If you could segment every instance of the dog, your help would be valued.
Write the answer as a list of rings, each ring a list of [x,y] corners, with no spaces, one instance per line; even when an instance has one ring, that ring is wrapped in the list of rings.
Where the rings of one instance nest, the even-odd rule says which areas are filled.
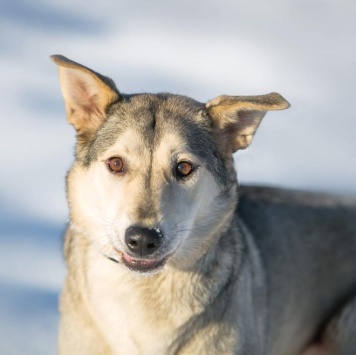
[[[184,96],[169,94],[122,94],[111,79],[60,55],[52,55],[52,60],[58,65],[60,82],[68,121],[76,130],[77,138],[74,163],[67,176],[67,195],[70,211],[70,220],[65,236],[64,251],[68,272],[60,301],[59,354],[94,354],[220,354],[271,355],[320,354],[356,355],[356,203],[348,199],[267,187],[238,186],[232,154],[250,145],[266,111],[287,109],[290,104],[278,93],[256,96],[220,96],[204,104]]]

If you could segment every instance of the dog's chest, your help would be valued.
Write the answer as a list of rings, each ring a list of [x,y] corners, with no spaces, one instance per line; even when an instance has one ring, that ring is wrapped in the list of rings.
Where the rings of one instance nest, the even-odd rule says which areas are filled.
[[[112,265],[104,265],[100,270],[96,268],[89,270],[88,276],[88,280],[90,291],[90,301],[94,319],[111,348],[115,350],[114,354],[170,354],[167,352],[176,336],[177,322],[181,322],[182,315],[176,315],[177,317],[173,324],[170,320],[170,315],[166,314],[162,310],[157,304],[150,304],[148,294],[146,298],[141,292],[137,292],[132,286],[130,278],[118,268],[114,274],[112,271]]]

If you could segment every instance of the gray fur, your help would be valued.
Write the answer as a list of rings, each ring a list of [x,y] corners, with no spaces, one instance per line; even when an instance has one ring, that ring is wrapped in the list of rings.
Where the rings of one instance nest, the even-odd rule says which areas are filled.
[[[356,290],[356,264],[355,260],[356,250],[356,205],[354,201],[307,193],[269,188],[240,187],[240,200],[237,214],[246,224],[253,235],[267,275],[269,321],[268,330],[268,353],[281,354],[287,349],[291,355],[302,350],[301,345],[312,342],[325,324]],[[356,341],[352,346],[356,352]]]

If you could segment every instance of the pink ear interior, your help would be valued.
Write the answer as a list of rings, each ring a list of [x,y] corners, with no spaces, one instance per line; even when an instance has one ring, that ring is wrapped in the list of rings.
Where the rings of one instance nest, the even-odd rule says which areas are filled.
[[[62,92],[65,102],[67,117],[68,122],[74,126],[79,133],[93,133],[100,125],[106,117],[106,110],[109,104],[118,99],[118,93],[114,83],[108,78],[104,77],[81,65],[59,55],[55,55],[50,58],[59,66],[59,76]]]
[[[205,105],[209,114],[213,119],[215,134],[221,145],[227,147],[225,150],[230,154],[239,149],[246,149],[251,143],[255,133],[263,118],[267,111],[274,110],[282,110],[289,107],[289,103],[280,95],[276,93],[257,96],[228,96],[224,95],[210,101]]]

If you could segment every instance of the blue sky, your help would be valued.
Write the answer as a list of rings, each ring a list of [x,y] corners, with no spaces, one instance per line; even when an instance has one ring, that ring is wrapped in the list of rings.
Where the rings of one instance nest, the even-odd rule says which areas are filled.
[[[40,1],[14,0],[0,3],[0,91],[1,97],[0,164],[0,239],[1,243],[0,274],[0,353],[16,354],[25,349],[27,354],[55,354],[57,322],[56,302],[65,272],[61,254],[61,236],[68,218],[64,192],[64,176],[73,159],[74,131],[67,125],[55,65],[47,58],[52,54],[61,54],[113,78],[121,92],[169,92],[185,94],[203,102],[222,94],[235,95],[253,95],[277,91],[292,103],[292,109],[267,114],[250,148],[235,156],[240,181],[338,193],[356,196],[356,121],[352,106],[356,90],[356,51],[354,36],[356,29],[356,4],[351,1],[218,1],[113,1]]]

